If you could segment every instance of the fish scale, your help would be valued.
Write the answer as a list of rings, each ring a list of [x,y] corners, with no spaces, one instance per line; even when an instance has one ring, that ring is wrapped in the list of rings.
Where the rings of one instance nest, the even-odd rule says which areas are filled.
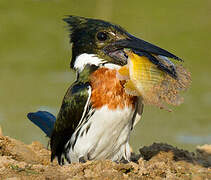
[[[118,70],[118,77],[123,80],[127,80],[124,86],[127,93],[133,95],[143,97],[143,103],[157,106],[161,108],[166,108],[164,104],[165,103],[167,104],[178,105],[182,103],[183,98],[179,96],[180,91],[184,90],[188,88],[190,84],[190,73],[186,69],[181,66],[175,66],[171,63],[175,68],[175,70],[178,75],[177,79],[173,78],[168,74],[160,69],[154,64],[145,56],[140,56],[129,50],[125,50],[128,56],[128,64],[124,66]]]

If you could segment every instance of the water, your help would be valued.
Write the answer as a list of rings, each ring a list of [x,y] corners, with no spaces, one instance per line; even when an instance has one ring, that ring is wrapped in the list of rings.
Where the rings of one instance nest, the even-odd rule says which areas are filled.
[[[37,140],[46,144],[48,140],[40,130],[27,120],[26,114],[39,109],[48,110],[56,115],[60,107],[65,92],[68,87],[74,80],[75,76],[74,72],[69,70],[69,64],[71,53],[71,46],[69,45],[68,34],[64,24],[61,20],[66,14],[78,15],[97,18],[102,18],[116,23],[121,25],[134,35],[158,45],[174,53],[185,60],[185,65],[192,73],[193,82],[191,88],[184,94],[185,98],[185,102],[181,106],[173,108],[173,112],[170,113],[164,110],[160,110],[154,107],[145,107],[143,118],[137,126],[132,134],[131,141],[134,150],[143,145],[148,145],[154,142],[166,142],[179,147],[193,150],[197,144],[211,143],[211,83],[210,79],[211,75],[211,53],[210,49],[211,33],[211,1],[207,0],[201,1],[184,1],[180,0],[173,2],[165,0],[157,2],[133,0],[135,1],[118,1],[105,0],[99,1],[95,0],[87,2],[80,0],[77,1],[73,0],[48,0],[44,1],[38,0],[25,0],[21,1],[15,0],[11,4],[9,1],[3,0],[0,4],[0,98],[0,123],[4,134],[21,140],[27,143]]]

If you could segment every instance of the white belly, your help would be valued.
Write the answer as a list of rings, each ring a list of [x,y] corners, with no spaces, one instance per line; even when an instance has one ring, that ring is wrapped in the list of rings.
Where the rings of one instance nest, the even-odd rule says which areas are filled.
[[[104,106],[100,109],[95,111],[95,112],[91,117],[87,123],[83,125],[78,134],[77,131],[74,133],[70,141],[71,143],[74,142],[77,134],[77,139],[73,147],[69,149],[69,156],[72,162],[78,162],[80,157],[82,157],[86,160],[103,159],[110,159],[114,161],[118,161],[122,159],[122,157],[129,161],[130,157],[130,148],[128,142],[132,124],[132,120],[134,116],[135,110],[131,107],[126,108],[122,110],[116,110],[114,111],[108,110],[107,106]],[[86,132],[87,127],[89,127],[88,131]]]

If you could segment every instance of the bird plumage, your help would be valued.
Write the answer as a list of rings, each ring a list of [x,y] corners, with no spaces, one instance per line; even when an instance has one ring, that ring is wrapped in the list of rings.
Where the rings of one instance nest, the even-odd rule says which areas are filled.
[[[121,27],[105,21],[75,16],[69,16],[63,20],[67,22],[70,33],[70,41],[72,44],[72,58],[70,66],[76,71],[77,77],[76,81],[70,86],[65,95],[53,129],[50,142],[51,150],[51,160],[57,157],[59,164],[64,164],[65,159],[68,163],[75,162],[79,162],[82,160],[109,159],[116,161],[125,160],[130,161],[130,148],[128,143],[131,131],[142,115],[143,109],[142,98],[126,94],[124,87],[125,81],[117,78],[117,70],[122,66],[126,65],[128,57],[124,49],[129,49],[137,55],[146,57],[161,70],[176,79],[177,75],[169,60],[164,58],[168,57],[179,60],[181,59],[169,52],[165,50],[133,36]]]

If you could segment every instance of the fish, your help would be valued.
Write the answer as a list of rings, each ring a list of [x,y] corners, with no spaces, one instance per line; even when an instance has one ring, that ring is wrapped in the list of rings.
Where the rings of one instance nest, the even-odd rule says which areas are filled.
[[[163,56],[159,56],[153,55],[154,58],[156,58],[161,66],[154,64],[148,57],[137,54],[133,50],[126,49],[125,52],[128,57],[128,61],[126,65],[122,67],[118,70],[117,75],[120,80],[125,81],[124,86],[126,93],[133,96],[137,96],[141,98],[143,103],[145,104],[158,106],[159,108],[163,108],[171,111],[167,106],[167,104],[174,105],[179,105],[184,102],[184,98],[179,94],[183,91],[187,90],[191,83],[191,75],[189,71],[180,64],[174,64],[167,58]],[[159,67],[165,67],[165,70]],[[168,70],[174,73],[168,73]]]

